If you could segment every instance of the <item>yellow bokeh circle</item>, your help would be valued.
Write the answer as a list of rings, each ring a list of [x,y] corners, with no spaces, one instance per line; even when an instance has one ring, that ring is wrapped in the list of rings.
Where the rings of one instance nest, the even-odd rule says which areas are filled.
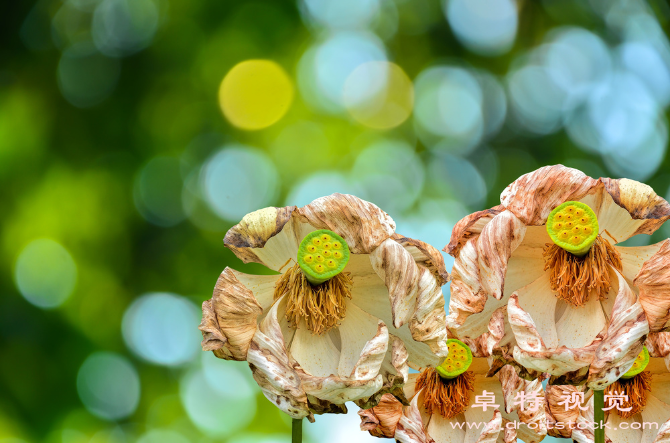
[[[223,114],[233,125],[246,130],[256,130],[268,127],[280,120],[286,113],[290,107],[294,96],[294,87],[292,81],[282,67],[275,62],[268,60],[247,60],[237,64],[226,75],[222,81],[219,90],[219,101]]]
[[[350,74],[345,83],[343,94],[343,101],[350,115],[361,124],[376,129],[390,129],[403,123],[411,114],[414,103],[414,90],[412,82],[400,66],[390,62],[382,61],[372,61],[360,65]]]

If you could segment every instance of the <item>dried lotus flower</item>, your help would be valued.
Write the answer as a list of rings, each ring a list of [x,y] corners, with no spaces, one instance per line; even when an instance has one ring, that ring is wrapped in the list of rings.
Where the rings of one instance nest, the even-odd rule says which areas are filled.
[[[618,380],[607,387],[604,393],[605,417],[605,440],[616,443],[635,442],[664,443],[670,441],[670,374],[665,359],[670,351],[670,333],[651,334],[642,353],[637,357],[633,366]],[[594,396],[592,391],[585,387],[565,386],[549,386],[546,393],[548,416],[551,423],[549,434],[558,437],[569,438],[581,443],[590,443],[594,441],[593,431],[589,429],[578,429],[579,423],[588,424],[593,421]],[[584,402],[580,405],[583,409],[567,404],[565,400],[573,396],[573,392],[583,393]]]
[[[393,438],[402,443],[514,442],[518,439],[528,443],[536,443],[542,440],[547,433],[545,413],[545,400],[540,379],[532,381],[521,380],[511,366],[506,366],[490,377],[490,368],[486,358],[474,357],[468,346],[457,340],[449,339],[450,356],[436,368],[425,368],[418,374],[411,374],[404,388],[405,396],[411,401],[409,406],[404,406],[392,396],[385,397],[379,405],[370,409],[358,411],[362,421],[360,429],[378,437]],[[487,410],[478,405],[478,395],[490,395]],[[529,399],[522,408],[520,398]],[[456,363],[463,363],[459,368]]]
[[[452,274],[448,327],[459,338],[473,338],[486,332],[489,320],[496,310],[506,306],[505,337],[499,341],[512,349],[514,361],[529,370],[552,375],[551,384],[587,384],[591,388],[601,390],[618,379],[635,360],[648,333],[670,328],[670,239],[647,247],[624,247],[617,244],[637,234],[653,234],[670,216],[670,205],[647,185],[627,179],[591,178],[577,170],[557,165],[544,167],[521,177],[505,189],[501,196],[501,205],[467,216],[454,227],[450,244],[444,249],[456,258]]]
[[[203,303],[202,347],[223,359],[248,361],[254,377],[268,399],[295,419],[306,417],[313,421],[313,414],[346,412],[345,401],[356,401],[360,407],[375,405],[386,392],[402,397],[401,387],[407,378],[408,365],[435,366],[447,354],[444,303],[441,286],[449,280],[440,252],[425,243],[396,235],[394,221],[376,206],[350,195],[333,194],[316,200],[304,207],[265,208],[249,214],[226,234],[224,244],[245,263],[254,262],[276,271],[275,275],[250,275],[226,268],[217,281],[212,298]]]

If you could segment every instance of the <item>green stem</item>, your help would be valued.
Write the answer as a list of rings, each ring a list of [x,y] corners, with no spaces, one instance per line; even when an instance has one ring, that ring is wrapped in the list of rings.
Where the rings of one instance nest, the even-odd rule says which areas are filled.
[[[605,431],[604,426],[601,425],[604,423],[604,390],[594,390],[594,422],[597,427],[594,431],[595,443],[605,443]]]
[[[302,443],[302,419],[292,419],[292,443]]]

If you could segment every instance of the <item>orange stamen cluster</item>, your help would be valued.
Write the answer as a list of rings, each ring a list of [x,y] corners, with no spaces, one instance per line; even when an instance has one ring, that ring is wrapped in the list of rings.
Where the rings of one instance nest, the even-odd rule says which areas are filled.
[[[423,390],[424,401],[423,406],[428,414],[438,413],[445,418],[452,418],[466,410],[470,401],[470,395],[474,388],[475,375],[469,371],[465,372],[454,378],[446,379],[440,376],[438,372],[432,368],[427,368],[418,377],[415,385],[416,391]]]

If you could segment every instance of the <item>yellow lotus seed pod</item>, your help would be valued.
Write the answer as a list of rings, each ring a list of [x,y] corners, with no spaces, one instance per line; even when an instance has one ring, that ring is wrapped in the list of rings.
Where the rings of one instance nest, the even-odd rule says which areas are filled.
[[[320,239],[324,242],[329,242],[331,240],[331,236],[327,234],[322,234],[320,237]]]
[[[317,272],[322,273],[325,271],[325,267],[321,264],[316,264],[314,268]]]
[[[448,339],[446,344],[449,350],[449,354],[441,364],[436,367],[436,369],[441,378],[447,379],[454,378],[465,372],[472,363],[472,353],[466,344],[456,339]]]
[[[546,225],[547,232],[554,243],[570,253],[581,257],[587,253],[598,236],[599,228],[597,218],[592,209],[585,203],[571,201],[565,202],[554,209],[549,215]],[[563,223],[562,229],[556,229],[557,223]]]
[[[336,241],[334,242],[332,242],[332,247],[335,249],[340,249],[342,248],[342,244],[340,242]]]
[[[305,255],[303,258],[303,260],[307,263],[312,263],[314,261],[314,257],[311,255]]]
[[[315,237],[312,239],[312,243],[316,246],[320,246],[322,243],[320,238],[319,237]]]
[[[639,353],[635,361],[630,369],[626,373],[621,376],[622,379],[628,379],[633,377],[637,375],[643,371],[648,366],[650,360],[650,356],[646,346],[643,346],[642,352]]]
[[[323,256],[321,254],[317,254],[315,257],[317,262],[323,262],[325,260]]]
[[[312,245],[308,245],[306,248],[309,253],[315,253],[317,249],[316,246]]]
[[[332,244],[328,242],[324,242],[326,243],[323,243],[322,248],[325,249],[330,249],[332,248]]]
[[[326,261],[326,265],[331,268],[335,268],[337,265],[337,263],[333,260],[331,259]]]

